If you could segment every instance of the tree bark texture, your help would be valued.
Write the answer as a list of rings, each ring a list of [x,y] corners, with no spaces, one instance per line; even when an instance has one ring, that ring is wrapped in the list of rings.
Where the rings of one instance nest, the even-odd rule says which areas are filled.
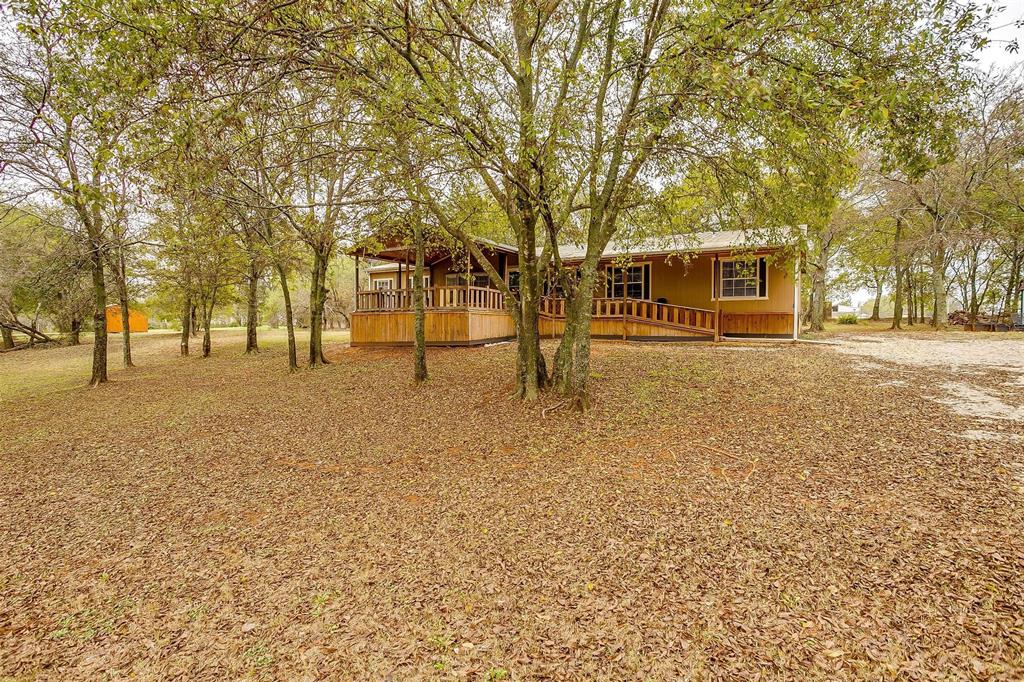
[[[247,318],[246,323],[247,327],[246,346],[245,353],[248,354],[258,353],[257,324],[258,326],[258,285],[260,274],[258,264],[254,258],[250,263],[250,267],[247,279],[248,280],[247,303]]]
[[[326,300],[326,276],[330,258],[330,246],[325,249],[315,249],[313,266],[311,274],[310,301],[310,330],[309,353],[309,367],[313,368],[328,363],[323,353],[323,344],[322,339],[324,307]]]
[[[186,297],[183,305],[181,325],[180,348],[180,355],[186,358],[189,354],[189,341],[191,333],[192,321],[194,306],[190,297]]]
[[[424,322],[425,310],[423,280],[425,255],[422,228],[417,218],[414,225],[414,236],[416,255],[413,282],[414,330],[414,381],[418,384],[426,380],[428,376],[426,359],[425,326]]]
[[[939,239],[932,249],[931,254],[931,285],[933,297],[933,315],[932,326],[936,329],[946,329],[948,317],[946,286],[946,251],[944,239]]]
[[[892,262],[894,273],[893,312],[892,324],[890,328],[894,330],[902,328],[903,306],[903,273],[902,260],[900,254],[900,242],[902,230],[902,218],[897,218],[893,245]]]
[[[288,344],[288,352],[289,370],[294,371],[298,369],[297,360],[297,349],[294,328],[294,318],[289,286],[288,283],[287,272],[283,265],[279,264],[275,264],[281,284],[282,293],[285,309],[286,324]]]
[[[89,259],[93,291],[94,307],[93,317],[94,325],[94,343],[92,369],[90,385],[95,386],[108,381],[107,360],[106,286],[102,250],[102,244],[98,236],[89,239],[91,250]]]

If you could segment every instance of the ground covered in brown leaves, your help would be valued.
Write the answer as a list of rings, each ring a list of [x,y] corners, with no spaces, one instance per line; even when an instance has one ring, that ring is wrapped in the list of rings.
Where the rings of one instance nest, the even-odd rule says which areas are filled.
[[[39,372],[87,357],[88,349],[21,351],[0,357],[0,678],[381,679],[1018,679],[1024,676],[1024,422],[1012,412],[994,415],[957,409],[946,385],[965,383],[1011,407],[1024,404],[1024,381],[1009,368],[907,365],[824,345],[594,344],[594,410],[582,415],[509,401],[513,346],[430,351],[430,383],[413,387],[409,351],[332,348],[327,369],[287,374],[279,336],[257,357],[241,356],[241,332],[218,332],[213,359],[178,358],[173,335],[139,338],[140,367],[93,391],[46,381],[22,390],[25,362]]]

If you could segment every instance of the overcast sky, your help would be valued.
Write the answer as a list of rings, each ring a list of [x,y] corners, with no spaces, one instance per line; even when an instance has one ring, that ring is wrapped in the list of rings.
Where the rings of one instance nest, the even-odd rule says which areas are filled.
[[[1021,52],[1013,53],[1007,52],[1005,48],[1015,38],[1020,46],[1024,51],[1024,28],[1017,25],[1024,20],[1024,0],[996,0],[992,5],[1006,8],[996,18],[993,24],[993,30],[990,34],[992,42],[980,55],[980,65],[984,68],[994,65],[1000,68],[1010,67],[1021,62],[1024,58]]]
[[[979,67],[986,70],[993,66],[1000,69],[1009,68],[1024,62],[1024,27],[1017,25],[1024,21],[1024,0],[997,0],[990,3],[994,6],[1006,8],[995,18],[990,36],[991,42],[979,55]],[[857,306],[874,298],[873,290],[862,288],[851,293],[852,303]],[[1015,53],[1009,52],[1005,49],[1015,39],[1022,50]]]

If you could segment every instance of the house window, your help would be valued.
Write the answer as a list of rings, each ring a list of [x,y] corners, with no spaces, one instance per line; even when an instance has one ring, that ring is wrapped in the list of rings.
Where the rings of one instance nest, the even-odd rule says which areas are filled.
[[[608,267],[606,293],[609,298],[627,298],[649,300],[650,296],[650,263],[623,267]]]
[[[382,279],[375,279],[373,282],[373,290],[389,290],[393,288],[393,280],[390,278],[384,278]]]
[[[445,277],[446,286],[465,286],[467,281],[466,273],[447,273]],[[472,286],[485,288],[489,286],[489,276],[484,272],[473,272],[470,281]]]
[[[520,288],[520,273],[518,269],[510,269],[507,274],[507,281],[509,289],[513,292],[518,292]]]
[[[760,257],[754,259],[716,260],[717,292],[721,299],[762,299],[767,298],[767,267],[766,258]]]
[[[423,284],[424,288],[429,288],[431,285],[431,276],[428,274],[423,274]],[[415,285],[414,280],[414,275],[409,275],[407,281],[407,286],[409,289],[413,289]]]

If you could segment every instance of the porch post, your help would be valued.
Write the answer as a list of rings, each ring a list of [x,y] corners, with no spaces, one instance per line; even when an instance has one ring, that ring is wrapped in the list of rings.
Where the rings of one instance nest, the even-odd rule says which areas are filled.
[[[800,326],[800,308],[801,286],[801,265],[800,252],[798,249],[795,264],[794,283],[793,320],[793,324],[792,337],[794,341],[798,341]]]
[[[620,268],[620,278],[622,286],[622,326],[622,337],[625,342],[628,338],[627,331],[627,314],[626,310],[627,306],[627,279],[626,268]],[[614,291],[614,274],[612,279]]]
[[[358,253],[354,257],[355,265],[355,310],[359,310],[359,283],[360,285],[359,276],[359,266],[360,262]]]
[[[471,267],[471,253],[467,243],[466,264],[466,273],[465,296],[465,306],[468,311],[470,305],[470,285],[472,268]]]
[[[714,256],[712,265],[713,283],[713,292],[715,299],[715,328],[714,341],[718,343],[721,339],[721,316],[720,303],[721,295],[719,290],[720,286],[720,266],[717,252]]]
[[[397,265],[398,265],[397,278],[396,289],[401,290],[402,288],[402,264],[401,260],[398,260]],[[402,294],[398,294],[399,296]]]

